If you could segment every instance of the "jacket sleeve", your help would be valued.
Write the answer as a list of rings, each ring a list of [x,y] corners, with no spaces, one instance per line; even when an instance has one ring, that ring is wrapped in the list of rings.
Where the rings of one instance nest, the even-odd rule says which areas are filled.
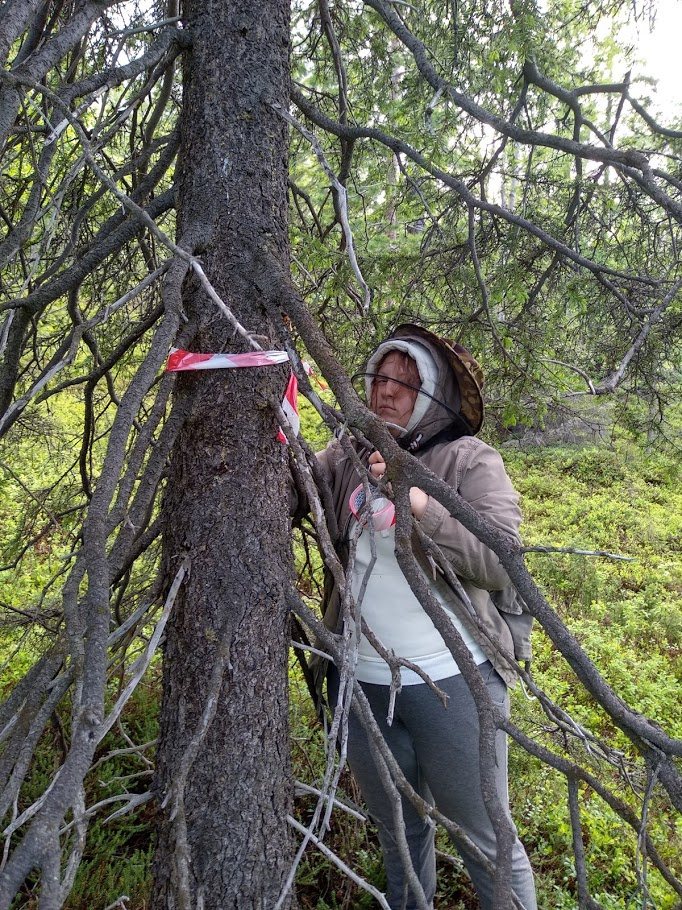
[[[510,584],[509,578],[496,555],[457,520],[451,516],[446,508],[433,497],[429,496],[427,507],[418,525],[444,552],[458,576],[479,588],[490,591],[501,590]],[[518,531],[521,520],[521,514],[518,504],[519,497],[511,483],[499,453],[483,443],[469,452],[458,489],[460,496],[490,524],[520,543]],[[444,476],[444,480],[452,482],[455,478]]]

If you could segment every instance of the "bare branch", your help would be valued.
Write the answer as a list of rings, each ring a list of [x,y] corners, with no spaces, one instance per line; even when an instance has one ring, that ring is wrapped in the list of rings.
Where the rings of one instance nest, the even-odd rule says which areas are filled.
[[[372,299],[372,294],[360,270],[357,260],[351,227],[348,219],[347,198],[346,189],[339,181],[330,166],[318,141],[311,132],[302,125],[282,107],[272,105],[278,114],[297,129],[311,145],[323,169],[329,178],[336,192],[339,203],[339,213],[346,243],[350,263],[357,280],[363,291],[364,310],[365,314],[369,310]]]

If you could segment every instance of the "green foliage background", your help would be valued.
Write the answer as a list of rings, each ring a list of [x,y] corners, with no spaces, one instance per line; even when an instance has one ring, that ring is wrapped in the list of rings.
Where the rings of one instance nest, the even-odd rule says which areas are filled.
[[[631,562],[565,554],[528,554],[528,562],[539,585],[612,686],[636,709],[657,721],[670,735],[682,736],[682,706],[679,695],[682,678],[682,468],[675,456],[642,452],[625,438],[603,445],[524,448],[510,438],[501,447],[509,472],[522,496],[525,544],[604,550],[633,558]],[[537,874],[541,907],[577,908],[571,837],[564,778],[512,744],[510,754],[510,785],[516,821]],[[107,823],[103,820],[123,802],[113,802],[91,822],[88,848],[68,905],[69,910],[102,910],[126,894],[128,910],[145,910],[149,896],[154,817],[151,804]],[[583,831],[591,892],[605,910],[642,906],[637,887],[636,837],[596,795],[582,789]],[[534,677],[540,686],[581,724],[619,750],[637,788],[644,786],[627,742],[589,698],[540,628],[534,631]],[[299,901],[306,910],[372,907],[372,899],[354,887],[311,847],[298,873]],[[324,744],[296,663],[292,657],[291,684],[292,747],[297,779],[313,784],[324,772]],[[354,868],[381,888],[383,871],[372,826],[335,811],[328,843]],[[125,746],[125,735],[137,742],[151,742],[156,736],[159,692],[158,665],[126,708],[120,726],[111,731],[97,753],[101,758]],[[134,756],[113,756],[94,769],[87,781],[87,804],[114,796],[147,791],[150,767]],[[605,772],[604,763],[588,757],[579,743],[566,743],[519,687],[513,698],[513,719],[530,735]],[[439,906],[454,910],[476,907],[470,884],[457,858],[439,863]],[[678,871],[682,850],[682,823],[662,822],[661,798],[655,790],[650,805],[650,831],[660,851]],[[42,745],[31,781],[22,798],[28,806],[52,772],[65,730],[57,717]],[[654,870],[647,881],[657,908],[673,908],[676,899]],[[302,404],[304,434],[314,448],[324,444],[327,433]],[[46,563],[62,552],[56,539],[49,552],[31,554],[37,586]],[[642,800],[607,768],[606,777],[638,812]],[[357,803],[361,800],[347,771],[342,778],[343,794]],[[303,821],[314,806],[313,797],[298,798],[296,813]],[[18,601],[28,593],[4,582],[2,598]],[[10,652],[20,630],[4,631],[3,654]],[[313,604],[319,595],[312,577],[301,586]],[[29,892],[15,906],[33,907]],[[453,852],[442,834],[438,846],[447,853]],[[117,697],[117,682],[110,683],[110,699]],[[319,560],[313,560],[314,574],[320,574]],[[298,544],[299,566],[306,561]],[[5,670],[3,689],[11,682]],[[40,650],[39,635],[31,644]]]
[[[585,393],[584,372],[597,382],[612,373],[679,272],[680,225],[634,181],[540,145],[485,140],[482,124],[442,96],[437,102],[406,50],[360,0],[334,5],[333,17],[351,88],[349,122],[374,126],[409,142],[429,161],[489,199],[496,199],[599,265],[622,271],[627,308],[595,276],[498,215],[476,210],[473,233],[488,300],[474,269],[467,208],[455,192],[404,154],[399,162],[381,142],[357,141],[347,184],[349,215],[361,271],[374,291],[373,306],[364,310],[326,177],[306,140],[291,129],[291,244],[296,285],[343,365],[352,373],[384,334],[399,321],[419,321],[464,342],[487,366],[488,440],[500,446],[525,505],[525,543],[610,551],[631,557],[632,563],[565,554],[530,554],[527,560],[544,592],[617,692],[672,735],[682,735],[679,693],[682,669],[682,496],[680,489],[681,298],[674,299],[632,363],[611,405],[588,405],[586,420],[601,424],[610,435],[599,444],[547,447],[544,428],[576,419],[567,397]],[[93,336],[27,406],[0,445],[0,683],[4,693],[53,641],[62,619],[61,588],[81,539],[82,520],[99,476],[117,404],[143,359],[159,306],[158,287],[93,327]],[[438,3],[426,0],[408,21],[454,87],[507,118],[518,97],[521,74],[528,60],[566,89],[610,79],[625,63],[614,29],[591,41],[605,17],[629,14],[621,3]],[[1,274],[6,297],[32,294],[83,259],[109,220],[123,218],[120,203],[77,163],[82,152],[72,127],[57,141],[48,179],[37,175],[34,144],[45,126],[36,94],[9,146],[0,194],[7,229],[24,218],[34,181],[42,201],[31,230]],[[92,319],[159,265],[166,252],[155,237],[142,231],[55,298],[27,332],[13,393],[20,399],[43,376],[78,319]],[[512,746],[511,781],[517,821],[538,873],[542,907],[577,906],[564,780]],[[147,904],[155,809],[150,805],[106,823],[115,801],[91,821],[87,851],[68,908],[105,908],[126,894],[128,910],[142,910]],[[142,71],[128,85],[111,88],[98,115],[86,108],[81,125],[104,130],[107,165],[128,193],[134,190],[173,144],[182,86],[176,81],[154,138],[144,128],[162,92]],[[152,742],[157,734],[158,661],[97,753],[101,763],[87,778],[87,804],[147,791],[149,762],[117,752],[132,742]],[[585,845],[593,894],[606,910],[639,906],[635,838],[593,794],[583,789]],[[575,719],[620,751],[636,793],[594,758],[595,765],[637,810],[645,780],[622,736],[594,705],[539,629],[535,632],[535,678]],[[319,28],[317,0],[293,4],[293,78],[327,116],[339,117],[337,74]],[[298,878],[302,904],[307,910],[372,905],[315,853],[309,852]],[[292,741],[298,777],[311,782],[322,773],[323,747],[296,666],[292,661]],[[44,791],[69,746],[69,703],[64,703],[43,737],[17,813]],[[380,886],[381,866],[372,827],[336,814],[330,840],[337,853]],[[653,164],[664,162],[678,183],[680,137],[647,132],[628,107],[615,137],[619,148],[645,149]],[[156,578],[160,546],[156,541],[116,586],[111,617],[118,623],[135,610]],[[523,111],[524,126],[570,139],[575,123],[562,99],[531,86]],[[564,739],[519,691],[513,704],[517,720],[531,736],[585,759],[583,748]],[[682,834],[655,790],[651,804],[651,833],[679,875]],[[71,60],[80,79],[111,66],[114,43],[100,27],[87,51]],[[475,905],[460,868],[443,862],[440,902],[451,910]],[[302,592],[313,605],[319,597],[320,559],[296,540]],[[607,133],[614,121],[617,94],[595,100],[583,95],[584,114]],[[314,450],[329,438],[309,405],[302,403],[304,436]],[[344,161],[343,142],[317,129],[327,159],[338,174]],[[670,890],[652,871],[648,882],[656,907],[674,907]],[[130,60],[156,40],[145,32],[126,45]],[[139,93],[130,122],[118,132],[120,108]],[[152,196],[173,185],[172,154]],[[107,707],[113,704],[123,680],[123,669],[108,682]],[[174,212],[164,212],[157,221],[170,236],[174,230]],[[521,442],[525,427],[540,435],[540,447]],[[28,887],[15,906],[36,905]],[[152,389],[139,416],[146,419],[155,395]],[[296,809],[304,819],[311,803],[305,796]],[[351,779],[344,775],[345,793],[357,801]],[[63,85],[56,68],[45,83]],[[115,354],[105,378],[99,367]],[[159,514],[156,499],[145,521]],[[498,167],[486,171],[499,149]]]

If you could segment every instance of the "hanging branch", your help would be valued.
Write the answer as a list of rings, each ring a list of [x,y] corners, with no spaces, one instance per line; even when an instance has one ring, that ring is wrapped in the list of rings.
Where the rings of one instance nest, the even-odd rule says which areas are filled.
[[[660,320],[668,308],[675,300],[682,286],[682,278],[676,282],[660,304],[652,313],[639,333],[635,341],[625,355],[617,369],[599,385],[595,389],[595,394],[599,395],[612,393],[622,380],[630,363],[639,353],[652,329]]]
[[[457,91],[437,73],[430,61],[426,48],[410,31],[391,6],[382,0],[364,0],[365,4],[375,10],[394,34],[410,51],[421,74],[435,91],[442,87],[452,102],[479,122],[491,127],[501,134],[525,145],[556,149],[577,158],[597,161],[621,167],[628,176],[636,180],[659,205],[679,221],[682,221],[682,205],[662,191],[654,184],[646,155],[633,149],[619,150],[585,144],[571,139],[534,130],[527,130],[490,112],[467,96]],[[567,100],[571,95],[552,83],[553,94],[562,96],[562,100]],[[531,60],[527,65],[527,77],[539,74]],[[578,100],[571,99],[572,107],[579,109]],[[601,141],[606,142],[605,137],[600,136]]]
[[[347,194],[345,187],[341,184],[330,166],[316,137],[285,110],[277,105],[271,105],[281,117],[297,129],[311,145],[321,166],[327,175],[336,192],[336,198],[338,199],[339,215],[346,243],[350,264],[363,293],[363,308],[366,314],[369,310],[372,299],[372,294],[363,276],[357,261],[353,236],[348,217]],[[351,141],[354,137],[348,137]]]
[[[647,276],[634,276],[584,257],[567,244],[563,243],[532,221],[520,216],[506,208],[476,197],[464,182],[435,165],[421,153],[404,141],[377,128],[356,126],[343,126],[316,109],[301,92],[292,88],[291,99],[306,117],[325,131],[334,135],[358,139],[365,138],[375,140],[398,154],[403,154],[411,159],[423,169],[455,192],[464,203],[499,218],[537,238],[546,246],[559,252],[566,258],[596,275],[601,275],[611,290],[611,283],[606,276],[637,282],[645,286],[659,287],[660,282]]]

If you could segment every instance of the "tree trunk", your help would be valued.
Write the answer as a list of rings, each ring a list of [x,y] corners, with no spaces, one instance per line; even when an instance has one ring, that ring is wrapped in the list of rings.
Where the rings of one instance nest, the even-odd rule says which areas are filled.
[[[191,561],[190,577],[181,587],[167,629],[164,663],[164,686],[156,784],[161,805],[152,907],[159,908],[272,908],[290,867],[292,845],[286,820],[292,798],[287,711],[287,663],[288,623],[284,593],[292,577],[288,500],[287,450],[276,440],[277,426],[267,396],[282,399],[287,370],[279,367],[179,374],[173,413],[185,423],[175,447],[165,502],[165,569],[170,583],[185,558]],[[268,336],[270,330],[252,283],[251,261],[256,250],[264,247],[288,266],[286,179],[287,175],[287,129],[266,102],[289,105],[289,0],[208,4],[207,0],[185,0],[185,25],[193,40],[185,59],[178,238],[204,237],[198,254],[214,287],[247,330]],[[182,296],[189,321],[185,345],[196,351],[245,350],[246,346],[194,279],[188,279]]]

